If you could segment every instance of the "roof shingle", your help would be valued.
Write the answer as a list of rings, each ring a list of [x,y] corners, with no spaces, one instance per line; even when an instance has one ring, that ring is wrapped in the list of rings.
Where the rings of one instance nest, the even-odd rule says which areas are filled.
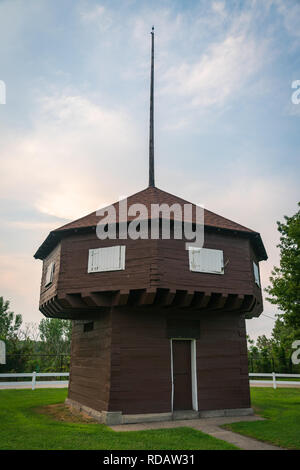
[[[181,198],[164,191],[156,187],[149,187],[127,198],[127,207],[137,204],[143,204],[147,209],[149,218],[153,215],[151,209],[151,204],[157,204],[159,205],[166,204],[170,207],[174,204],[178,204],[183,208],[185,204],[192,204],[192,222],[196,222],[196,205],[189,202]],[[52,231],[36,252],[34,258],[44,259],[62,237],[62,236],[70,231],[84,229],[88,229],[96,226],[107,214],[97,215],[97,210],[87,215],[72,222],[66,224]],[[267,255],[259,233],[210,211],[204,208],[204,225],[207,227],[229,230],[243,233],[254,239],[259,250],[261,259],[267,259]],[[116,214],[116,223],[134,220],[137,216],[127,216],[124,220],[119,213],[119,201],[113,204]],[[171,212],[170,219],[174,221],[174,213]],[[107,224],[107,217],[105,222]]]
[[[193,208],[197,206],[183,199],[155,187],[149,187],[127,198],[127,203],[128,207],[134,204],[143,204],[147,209],[150,219],[151,217],[151,204],[167,204],[169,207],[174,204],[178,204],[182,207],[186,204],[192,204]],[[247,232],[252,232],[254,231],[212,212],[204,208],[204,224],[207,226]],[[97,215],[97,210],[85,216],[54,230],[57,231],[94,226],[98,224],[104,216]],[[115,208],[116,212],[116,222],[124,222],[125,220],[119,218],[119,202],[112,204]],[[126,221],[134,220],[136,216],[127,216]],[[196,222],[195,211],[193,211],[193,222]],[[174,214],[171,212],[170,218],[174,221]]]

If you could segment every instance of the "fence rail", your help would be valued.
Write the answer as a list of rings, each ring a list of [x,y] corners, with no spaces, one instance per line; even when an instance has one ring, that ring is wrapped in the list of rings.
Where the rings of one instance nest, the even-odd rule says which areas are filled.
[[[69,377],[69,372],[63,373],[59,372],[49,373],[40,373],[34,372],[32,373],[6,373],[0,374],[0,382],[0,386],[28,385],[30,381],[18,382],[19,381],[11,382],[13,381],[3,382],[1,380],[3,378],[18,378],[20,377],[31,378],[31,386],[32,390],[36,389],[36,385],[42,384],[43,385],[47,384],[58,385],[68,385],[69,380],[59,380],[53,381],[48,380],[44,381],[36,379],[39,377]],[[250,384],[268,384],[272,383],[274,389],[276,389],[278,385],[282,384],[293,385],[300,385],[300,378],[300,374],[288,374],[276,373],[249,373],[249,377],[266,377],[268,380],[250,380]],[[277,378],[298,378],[299,381],[295,381],[277,380]]]
[[[68,385],[68,380],[63,381],[61,380],[55,381],[49,380],[45,381],[37,380],[36,381],[37,377],[69,377],[69,373],[60,373],[62,372],[54,373],[40,373],[35,372],[31,373],[6,373],[0,374],[0,379],[3,378],[28,377],[32,378],[31,382],[31,386],[32,390],[35,390],[37,384],[48,385],[46,384],[57,385]],[[0,386],[7,386],[24,385],[28,385],[29,381],[20,382],[16,381],[14,382],[10,381],[8,382],[4,382],[0,381]]]
[[[263,380],[250,380],[250,384],[264,384],[272,382],[274,390],[275,389],[277,388],[277,384],[299,385],[300,385],[300,381],[291,381],[277,380],[277,378],[296,378],[300,379],[300,374],[286,374],[278,373],[272,372],[274,373],[249,373],[249,377],[268,377],[271,379]]]

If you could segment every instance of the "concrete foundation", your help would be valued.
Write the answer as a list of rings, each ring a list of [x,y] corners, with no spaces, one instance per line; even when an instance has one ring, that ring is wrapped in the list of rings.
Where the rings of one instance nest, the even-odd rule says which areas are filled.
[[[250,416],[254,414],[253,409],[249,408],[214,410],[196,411],[190,410],[176,411],[168,413],[159,413],[123,415],[121,411],[115,412],[104,411],[100,412],[79,403],[71,399],[67,398],[65,404],[79,411],[81,411],[89,415],[100,423],[108,425],[130,424],[154,422],[184,420],[202,418],[225,417],[246,416]]]

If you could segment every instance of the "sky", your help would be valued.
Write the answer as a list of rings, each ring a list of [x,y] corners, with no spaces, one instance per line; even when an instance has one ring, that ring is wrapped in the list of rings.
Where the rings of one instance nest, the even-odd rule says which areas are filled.
[[[157,186],[261,233],[269,258],[260,264],[262,285],[267,287],[273,266],[279,263],[277,220],[296,212],[299,199],[300,105],[292,102],[293,82],[300,79],[300,0],[294,0],[188,0],[111,0],[107,1],[85,0],[0,0],[0,79],[6,85],[6,104],[0,104],[0,212],[1,220],[0,243],[0,295],[9,300],[13,312],[22,314],[24,322],[39,322],[43,316],[38,309],[41,269],[41,261],[33,259],[33,254],[52,229],[145,188],[148,176],[149,85],[150,73],[150,30],[155,24],[155,169]],[[247,321],[247,330],[251,337],[271,334],[277,309],[265,300],[263,316]]]

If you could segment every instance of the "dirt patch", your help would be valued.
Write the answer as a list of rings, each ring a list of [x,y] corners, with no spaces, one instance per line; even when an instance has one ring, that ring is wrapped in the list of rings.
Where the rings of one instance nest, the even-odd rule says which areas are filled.
[[[40,414],[46,415],[57,421],[65,422],[82,423],[93,423],[98,422],[85,413],[73,409],[67,405],[63,404],[54,404],[45,406],[36,408],[35,407],[35,411]]]
[[[261,412],[262,414],[262,409],[256,406],[253,406],[252,404],[252,408],[254,412],[254,415],[260,415]]]

